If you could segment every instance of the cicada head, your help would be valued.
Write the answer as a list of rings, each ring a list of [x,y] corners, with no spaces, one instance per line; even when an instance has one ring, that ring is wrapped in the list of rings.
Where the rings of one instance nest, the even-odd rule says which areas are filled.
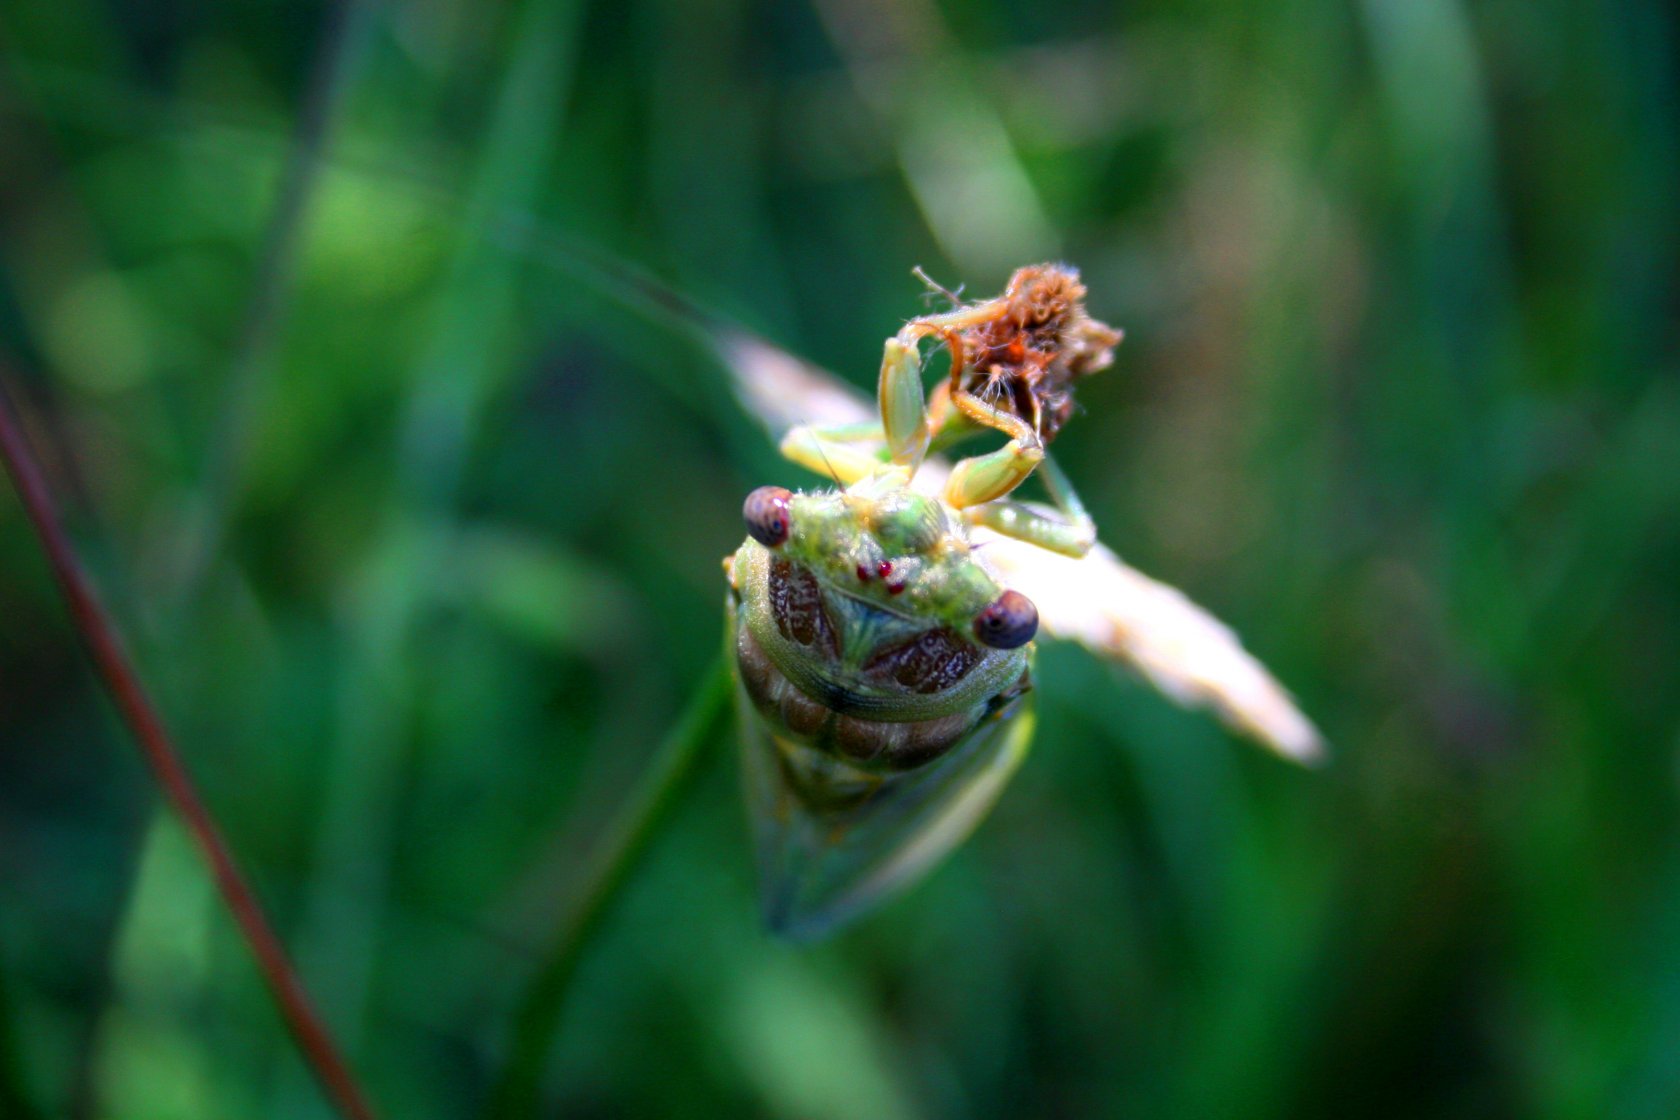
[[[746,723],[750,798],[758,827],[768,920],[782,932],[809,933],[857,910],[941,855],[967,831],[995,795],[1001,772],[974,753],[1016,710],[1029,685],[1029,656],[1038,616],[1025,596],[1003,589],[972,553],[959,523],[940,501],[912,491],[891,471],[841,491],[799,494],[768,486],[750,494],[744,510],[750,536],[730,560],[736,655]]]

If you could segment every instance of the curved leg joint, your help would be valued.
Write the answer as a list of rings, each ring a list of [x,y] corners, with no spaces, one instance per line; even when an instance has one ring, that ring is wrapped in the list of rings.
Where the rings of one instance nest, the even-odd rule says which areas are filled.
[[[1009,501],[999,501],[965,510],[965,516],[970,523],[985,526],[999,533],[1069,557],[1080,558],[1088,553],[1097,541],[1096,527],[1090,518],[1082,513],[1076,516],[1057,515],[1024,503]]]

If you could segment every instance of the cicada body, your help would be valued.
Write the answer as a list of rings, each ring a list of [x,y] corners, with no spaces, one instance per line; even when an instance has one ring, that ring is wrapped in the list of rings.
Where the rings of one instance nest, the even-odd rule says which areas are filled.
[[[1037,612],[1022,595],[1002,589],[971,552],[965,532],[939,500],[908,490],[903,476],[887,471],[842,490],[798,495],[765,487],[747,499],[750,537],[729,561],[733,635],[738,674],[744,772],[757,849],[765,923],[774,931],[793,938],[819,936],[912,879],[964,838],[986,812],[1026,752],[1031,734],[1030,659]]]
[[[1045,634],[1071,640],[1132,669],[1182,703],[1213,706],[1232,725],[1291,758],[1310,762],[1323,754],[1318,732],[1231,632],[1175,590],[1127,567],[1097,540],[1095,525],[1046,449],[1072,412],[1075,383],[1108,365],[1121,333],[1088,317],[1077,272],[1059,264],[1019,269],[1001,296],[911,320],[884,345],[874,413],[828,378],[737,331],[716,338],[746,404],[780,430],[782,453],[840,488],[798,495],[773,486],[753,491],[743,510],[750,538],[727,561],[748,800],[754,822],[766,923],[782,935],[814,938],[864,910],[926,869],[975,827],[1025,754],[1031,734],[1031,651],[1042,608]],[[930,339],[950,350],[951,371],[930,396],[924,393],[921,343]],[[1002,447],[948,463],[936,454],[986,435],[1005,437]],[[1036,475],[1050,504],[1018,500],[1017,487]]]

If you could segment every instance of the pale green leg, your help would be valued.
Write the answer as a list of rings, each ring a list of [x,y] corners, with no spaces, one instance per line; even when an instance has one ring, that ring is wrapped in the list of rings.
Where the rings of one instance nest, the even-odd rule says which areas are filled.
[[[956,463],[946,487],[946,500],[959,510],[977,506],[1003,498],[1028,478],[1044,459],[1043,445],[1035,429],[1020,417],[991,405],[968,393],[953,392],[950,401],[969,419],[1012,437],[1004,447],[995,452],[963,459]]]
[[[890,337],[885,344],[878,384],[880,423],[823,427],[797,426],[782,439],[781,451],[787,458],[818,473],[825,474],[844,487],[876,473],[884,463],[873,451],[865,451],[853,445],[860,443],[885,443],[891,462],[914,472],[925,456],[931,436],[921,376],[920,356],[914,344]]]
[[[913,343],[908,344],[896,338],[889,338],[885,344],[878,386],[878,397],[882,433],[893,462],[915,471],[925,456],[931,435],[922,381],[920,355]]]
[[[1053,518],[1034,508],[1019,502],[998,500],[965,509],[965,517],[972,523],[982,525],[1011,538],[1022,540],[1054,552],[1076,558],[1083,557],[1097,541],[1096,527],[1083,504],[1053,460],[1046,456],[1039,463],[1040,476],[1061,518]]]
[[[830,477],[838,486],[847,487],[876,473],[884,465],[878,455],[855,445],[862,443],[881,443],[884,438],[881,425],[872,422],[828,427],[796,426],[787,432],[779,445],[784,457],[816,473]]]
[[[946,312],[922,316],[910,321],[900,336],[912,335],[918,337],[923,335],[964,329],[994,320],[1007,302],[1000,298]]]

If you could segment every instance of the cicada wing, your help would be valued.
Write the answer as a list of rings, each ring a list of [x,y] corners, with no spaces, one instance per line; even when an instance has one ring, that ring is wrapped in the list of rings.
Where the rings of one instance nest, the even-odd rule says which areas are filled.
[[[921,874],[966,837],[989,810],[1027,752],[1033,727],[1030,692],[990,717],[944,755],[917,769],[886,774],[866,771],[770,728],[738,687],[744,778],[758,861],[762,909],[766,926],[778,935],[801,940],[819,938],[877,904]]]
[[[1030,597],[1039,610],[1041,629],[1058,638],[1077,641],[1098,655],[1124,664],[1181,705],[1212,707],[1230,726],[1289,758],[1309,764],[1321,760],[1325,749],[1321,735],[1270,673],[1244,649],[1237,635],[1175,588],[1141,574],[1100,543],[1081,559],[1070,558],[979,528],[973,534],[983,556],[1005,582]]]

